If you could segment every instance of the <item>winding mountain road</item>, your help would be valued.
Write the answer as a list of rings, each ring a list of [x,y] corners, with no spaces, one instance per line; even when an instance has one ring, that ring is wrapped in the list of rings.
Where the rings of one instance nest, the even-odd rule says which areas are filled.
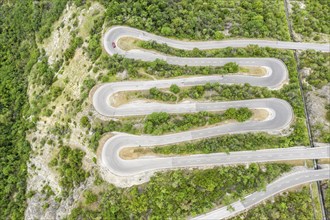
[[[203,215],[193,218],[193,220],[208,220],[225,219],[240,213],[271,197],[290,188],[304,184],[312,182],[330,179],[330,169],[322,169],[320,170],[308,170],[296,172],[293,173],[280,178],[267,186],[265,190],[256,192],[246,197],[242,200],[232,203],[230,206],[234,208],[234,210],[230,211],[229,206],[226,206],[215,210]]]
[[[148,103],[130,103],[115,107],[111,105],[111,99],[116,93],[124,91],[138,91],[147,90],[154,87],[161,88],[168,88],[173,84],[183,87],[202,85],[206,83],[237,84],[249,83],[254,86],[266,87],[270,89],[280,89],[282,85],[288,81],[288,71],[283,62],[277,59],[269,58],[183,58],[168,56],[154,52],[136,49],[125,51],[118,47],[113,48],[112,41],[117,45],[118,40],[123,37],[132,37],[144,40],[154,40],[160,43],[165,43],[172,47],[189,50],[194,48],[205,49],[211,49],[229,47],[244,47],[250,44],[254,44],[276,48],[295,49],[314,49],[326,52],[330,51],[329,45],[256,40],[215,41],[203,42],[186,42],[165,38],[132,28],[117,26],[107,31],[103,40],[105,50],[111,55],[118,54],[129,58],[150,61],[160,59],[174,65],[205,66],[221,66],[229,62],[235,62],[242,66],[261,66],[267,69],[267,74],[261,77],[241,75],[209,76],[149,81],[136,81],[109,83],[104,84],[98,87],[93,96],[93,104],[96,110],[104,116],[115,117],[141,115],[146,115],[155,112],[181,113],[205,111],[220,111],[230,108],[247,107],[251,109],[265,109],[268,113],[268,117],[263,120],[250,120],[243,123],[233,123],[184,132],[159,136],[141,136],[119,133],[107,140],[103,146],[101,158],[102,164],[115,174],[121,176],[129,176],[148,171],[185,167],[195,167],[230,164],[290,160],[330,158],[330,146],[312,148],[298,147],[283,149],[273,149],[253,151],[234,152],[229,154],[219,153],[214,154],[171,157],[159,157],[151,156],[130,160],[124,160],[119,155],[120,150],[126,147],[150,147],[158,145],[165,145],[217,136],[223,134],[229,134],[249,132],[259,132],[278,133],[289,127],[293,117],[293,111],[290,105],[286,101],[274,98],[223,102],[202,102],[171,104],[163,104],[154,102]],[[273,195],[290,187],[311,181],[329,178],[329,170],[310,170],[305,172],[292,175],[268,185],[265,192],[256,192],[244,200],[233,204],[237,211],[241,211]],[[199,219],[217,219],[232,215],[226,209],[222,208],[197,218]]]
[[[102,154],[102,162],[111,172],[119,176],[130,176],[147,171],[178,168],[189,167],[201,167],[217,165],[242,164],[257,162],[269,162],[308,159],[315,159],[330,158],[330,146],[312,148],[304,147],[296,147],[280,149],[272,149],[252,151],[231,152],[230,154],[222,153],[202,154],[186,156],[168,157],[155,157],[151,156],[138,159],[126,160],[122,159],[119,155],[120,150],[126,147],[151,147],[157,145],[163,145],[187,141],[194,139],[206,138],[212,136],[216,136],[227,133],[242,133],[239,131],[233,132],[231,128],[216,127],[202,130],[178,133],[175,134],[159,136],[139,136],[124,134],[118,134],[107,140],[103,147]]]
[[[105,33],[103,40],[104,48],[110,55],[117,54],[125,55],[125,57],[135,59],[139,59],[148,61],[157,59],[164,59],[172,57],[159,54],[154,52],[137,50],[125,51],[117,47],[115,48],[110,47],[112,42],[117,43],[118,39],[125,37],[131,37],[146,41],[153,40],[160,44],[164,43],[171,47],[179,49],[190,50],[197,48],[202,50],[211,49],[217,49],[229,47],[245,47],[249,45],[257,45],[261,47],[268,47],[281,49],[285,49],[304,50],[311,49],[318,50],[324,52],[330,52],[330,44],[306,43],[292,42],[261,40],[245,39],[247,40],[236,40],[214,41],[183,41],[171,39],[159,36],[143,31],[134,28],[122,26],[114,26]]]

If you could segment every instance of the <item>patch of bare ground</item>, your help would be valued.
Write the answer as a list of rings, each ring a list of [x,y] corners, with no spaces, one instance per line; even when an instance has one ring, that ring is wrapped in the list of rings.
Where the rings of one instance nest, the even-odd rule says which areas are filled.
[[[267,119],[268,115],[269,117],[269,112],[265,109],[251,109],[251,110],[253,114],[251,118],[251,120],[259,121],[263,121],[263,120]]]
[[[330,158],[325,158],[327,159],[319,159],[318,162],[320,164],[330,164]]]
[[[126,92],[118,92],[114,94],[109,98],[111,106],[116,107],[118,107],[124,104],[126,104],[130,101],[131,101],[128,96],[128,93]]]
[[[120,151],[119,156],[123,159],[129,160],[136,159],[143,156],[158,156],[155,152],[154,154],[151,148],[143,147],[127,147],[129,148],[125,148]]]
[[[306,165],[306,161],[304,160],[292,160],[288,161],[277,161],[273,163],[286,164],[296,166],[304,166]]]
[[[276,161],[272,163],[274,163],[287,164],[295,166],[303,166],[307,168],[313,168],[313,160],[287,160],[283,161]]]
[[[109,101],[110,103],[113,107],[118,107],[125,104],[129,104],[136,103],[134,104],[141,103],[149,103],[153,102],[162,103],[168,103],[166,104],[172,103],[176,103],[174,102],[168,102],[157,100],[150,99],[144,98],[150,93],[147,91],[130,91],[126,92],[122,91],[124,92],[118,92],[111,96]],[[168,91],[164,91],[162,92],[166,92]]]
[[[257,76],[262,77],[260,76],[265,76],[267,73],[267,69],[263,67],[257,66],[240,66],[239,73],[236,74],[242,75]]]
[[[117,42],[117,46],[121,48],[121,49],[126,51],[134,49],[139,49],[138,43],[140,40],[136,38],[130,37],[121,37]]]

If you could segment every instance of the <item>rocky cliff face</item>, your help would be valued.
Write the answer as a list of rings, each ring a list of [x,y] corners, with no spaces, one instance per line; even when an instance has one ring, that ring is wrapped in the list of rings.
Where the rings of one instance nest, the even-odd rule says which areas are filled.
[[[86,53],[84,53],[82,48],[78,48],[75,52],[73,58],[63,64],[57,74],[56,72],[57,79],[52,86],[57,86],[63,89],[62,93],[55,100],[51,100],[45,108],[53,110],[50,116],[42,115],[36,124],[36,128],[27,135],[27,139],[31,142],[32,151],[28,168],[27,192],[28,192],[27,208],[25,212],[25,219],[62,219],[70,213],[71,211],[83,197],[83,192],[92,185],[95,178],[92,173],[94,164],[93,158],[97,155],[87,148],[87,143],[83,138],[90,135],[80,125],[80,119],[83,115],[87,115],[91,109],[88,100],[84,100],[81,107],[82,111],[71,117],[70,109],[73,105],[73,101],[80,97],[81,86],[85,77],[96,77],[91,70],[93,64],[89,59]],[[96,3],[79,7],[69,3],[58,21],[53,24],[53,31],[50,37],[38,46],[40,50],[44,50],[48,60],[48,65],[51,66],[58,61],[63,58],[65,50],[69,47],[73,31],[78,36],[88,40],[90,30],[93,26],[93,21],[103,14],[104,9],[100,4]],[[86,180],[73,189],[68,196],[62,196],[62,190],[59,182],[61,177],[55,169],[49,166],[49,162],[56,157],[60,145],[65,145],[75,149],[79,149],[85,153],[83,160],[83,169],[91,174]],[[33,85],[30,81],[29,90],[30,101],[34,98],[35,91],[38,91],[37,85]],[[53,133],[57,125],[66,124],[67,129],[64,133],[63,128],[59,128],[61,135]],[[87,46],[85,41],[81,47]]]

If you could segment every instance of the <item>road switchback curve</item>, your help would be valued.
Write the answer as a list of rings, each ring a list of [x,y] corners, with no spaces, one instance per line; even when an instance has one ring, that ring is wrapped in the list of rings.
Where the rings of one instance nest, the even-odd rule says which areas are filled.
[[[189,66],[222,66],[229,62],[235,62],[241,66],[260,66],[267,69],[267,74],[261,77],[241,75],[209,76],[147,81],[137,81],[106,83],[97,88],[92,99],[94,108],[102,115],[110,117],[119,117],[151,114],[153,112],[182,113],[205,111],[221,111],[231,108],[247,107],[251,109],[265,109],[270,116],[261,121],[251,120],[241,123],[233,123],[184,132],[159,136],[151,136],[145,135],[141,136],[119,133],[107,140],[103,147],[101,157],[102,164],[115,174],[121,176],[129,176],[148,171],[188,167],[194,167],[259,162],[330,158],[330,146],[307,148],[302,146],[283,149],[271,149],[252,151],[233,152],[229,154],[219,153],[204,155],[198,155],[171,157],[160,157],[152,156],[129,160],[122,159],[119,155],[120,150],[127,147],[150,147],[160,145],[165,145],[211,137],[226,134],[231,134],[249,132],[260,132],[277,133],[289,127],[294,116],[292,108],[289,103],[283,100],[274,98],[221,102],[196,102],[172,104],[165,104],[153,102],[147,103],[129,103],[116,107],[112,106],[110,100],[113,95],[119,92],[147,90],[154,87],[159,88],[169,88],[173,83],[181,87],[187,87],[209,83],[232,84],[241,84],[248,83],[254,86],[266,87],[273,90],[280,89],[283,84],[288,81],[288,70],[282,61],[272,58],[185,58],[169,56],[150,51],[136,49],[125,51],[117,46],[113,47],[112,43],[118,45],[118,40],[123,37],[131,37],[143,40],[153,40],[159,43],[164,43],[175,48],[189,50],[196,48],[203,50],[230,47],[244,47],[251,44],[276,48],[291,49],[313,49],[326,52],[330,51],[329,45],[322,44],[253,40],[214,41],[204,42],[188,42],[175,40],[162,37],[129,27],[115,26],[105,33],[103,40],[104,47],[109,55],[119,54],[127,58],[149,61],[160,59],[174,65]],[[329,178],[329,169],[324,170],[310,170],[290,175],[268,185],[265,192],[257,192],[231,205],[236,209],[235,213],[250,207],[271,196],[290,187],[304,183]],[[234,214],[225,207],[196,218],[198,219],[221,219]]]

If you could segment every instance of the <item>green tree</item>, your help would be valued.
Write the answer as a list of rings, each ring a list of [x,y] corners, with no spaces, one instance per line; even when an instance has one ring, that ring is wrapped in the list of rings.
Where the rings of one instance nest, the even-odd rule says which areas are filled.
[[[214,35],[214,39],[219,40],[225,39],[224,38],[225,36],[224,35],[221,31],[215,31]]]
[[[80,121],[80,125],[85,128],[88,127],[90,127],[90,122],[87,116],[82,116],[84,117],[81,117]]]
[[[173,32],[171,28],[167,26],[163,26],[161,29],[161,33],[166,36],[169,36],[173,34]]]
[[[172,84],[170,87],[170,91],[176,94],[178,94],[180,91],[180,86],[179,88],[176,84]]]
[[[83,195],[84,195],[85,200],[85,204],[88,205],[93,203],[97,201],[98,197],[98,196],[91,191],[90,190],[86,190],[88,191],[85,191]]]

